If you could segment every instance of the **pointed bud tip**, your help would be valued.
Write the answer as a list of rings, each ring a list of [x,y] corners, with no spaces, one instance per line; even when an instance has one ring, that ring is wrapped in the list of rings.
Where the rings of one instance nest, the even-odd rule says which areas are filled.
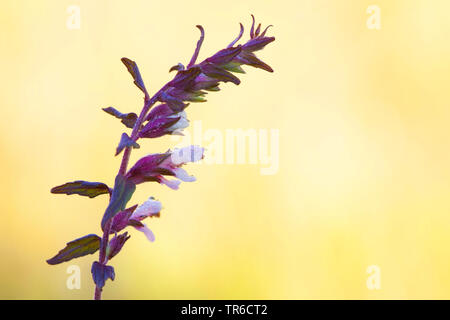
[[[204,28],[200,25],[196,25],[196,26],[200,31],[203,35],[204,33]]]

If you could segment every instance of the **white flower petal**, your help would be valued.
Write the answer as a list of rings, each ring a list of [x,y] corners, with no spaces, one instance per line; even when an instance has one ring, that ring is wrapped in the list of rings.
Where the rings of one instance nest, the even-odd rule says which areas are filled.
[[[174,149],[174,150],[171,155],[171,160],[174,165],[180,165],[189,162],[195,162],[200,160],[203,158],[204,148],[203,148],[199,146],[192,145],[194,146],[190,146],[179,149]]]
[[[163,177],[163,178],[160,179],[162,184],[164,184],[168,186],[170,188],[174,190],[178,190],[179,186],[179,184],[182,182],[178,180],[169,180]]]
[[[131,219],[134,219],[139,220],[149,216],[157,214],[161,211],[162,207],[162,206],[161,202],[153,199],[155,198],[150,197],[150,198],[139,206],[135,210],[131,216]]]
[[[142,227],[134,227],[135,229],[144,233],[147,238],[150,242],[154,242],[155,241],[155,237],[152,231],[151,231],[144,223]]]
[[[176,168],[172,170],[175,174],[175,178],[176,177],[181,180],[185,182],[192,182],[196,181],[196,179],[195,177],[188,174],[187,171],[182,168]]]
[[[189,126],[189,121],[185,118],[180,118],[177,122],[167,129],[168,132],[171,132],[172,135],[183,135],[182,132],[183,130]]]

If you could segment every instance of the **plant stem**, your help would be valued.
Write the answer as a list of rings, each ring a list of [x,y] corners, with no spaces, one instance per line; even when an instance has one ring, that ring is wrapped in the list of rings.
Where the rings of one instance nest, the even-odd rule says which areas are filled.
[[[148,112],[152,106],[156,103],[160,93],[164,88],[164,87],[159,91],[150,99],[146,93],[143,108],[137,120],[136,121],[131,134],[131,139],[137,141],[139,137],[138,136],[139,131],[143,123]],[[104,228],[103,236],[101,242],[99,253],[99,263],[105,265],[108,260],[106,254],[112,222],[111,218],[106,224]],[[125,175],[127,169],[132,147],[127,147],[124,152],[119,170],[118,175]],[[96,285],[95,289],[94,300],[101,300],[102,288],[97,287]]]

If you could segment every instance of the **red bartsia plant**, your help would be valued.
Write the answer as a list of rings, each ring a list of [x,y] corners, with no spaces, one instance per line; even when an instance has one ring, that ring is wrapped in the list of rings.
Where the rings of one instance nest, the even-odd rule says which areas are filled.
[[[207,91],[220,91],[219,84],[223,82],[231,82],[237,85],[241,82],[233,73],[245,73],[241,66],[246,65],[272,72],[272,68],[255,56],[254,52],[262,49],[276,39],[265,35],[269,26],[262,32],[260,23],[255,29],[254,16],[250,32],[250,38],[245,44],[236,45],[242,36],[244,29],[241,23],[239,35],[225,48],[200,63],[196,62],[204,37],[204,29],[198,25],[201,35],[193,55],[186,67],[180,63],[169,70],[176,71],[176,76],[150,98],[136,63],[128,58],[121,59],[132,76],[135,84],[144,94],[144,105],[139,115],[132,113],[122,113],[111,107],[102,109],[120,120],[126,127],[132,129],[131,134],[123,133],[116,151],[116,156],[123,152],[123,158],[113,188],[99,182],[75,181],[52,188],[51,193],[72,195],[76,194],[93,198],[102,194],[109,194],[109,203],[101,220],[102,236],[90,234],[70,242],[52,258],[47,261],[51,266],[99,251],[99,260],[94,262],[91,270],[95,286],[95,299],[101,299],[102,289],[108,279],[114,280],[115,276],[114,268],[107,263],[119,253],[130,236],[127,232],[119,233],[130,226],[141,232],[151,241],[155,240],[153,233],[142,221],[148,217],[159,217],[162,205],[152,197],[140,205],[127,206],[138,184],[150,181],[154,181],[176,190],[182,181],[189,182],[196,181],[182,167],[185,163],[200,161],[203,157],[204,149],[199,146],[191,146],[179,149],[170,150],[164,153],[150,154],[137,161],[134,166],[127,170],[130,154],[133,148],[139,148],[137,141],[141,138],[154,138],[172,134],[182,134],[181,131],[189,125],[185,110],[190,102],[204,102]],[[172,176],[177,179],[167,179]],[[159,104],[150,110],[157,103]]]

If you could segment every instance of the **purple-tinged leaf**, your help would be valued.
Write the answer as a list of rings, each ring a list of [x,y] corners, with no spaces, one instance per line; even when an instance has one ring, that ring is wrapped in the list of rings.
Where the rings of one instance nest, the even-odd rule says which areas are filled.
[[[132,181],[137,184],[149,181],[159,181],[157,176],[160,172],[155,173],[155,169],[160,167],[161,164],[167,159],[171,157],[171,152],[165,152],[167,153],[152,154],[144,157],[137,161],[135,165],[130,169],[126,175],[126,178]],[[168,174],[172,172],[170,170]],[[149,178],[154,178],[151,180]]]
[[[135,206],[126,209],[117,213],[114,217],[112,221],[111,229],[110,233],[116,233],[122,230],[128,225],[128,221],[131,216],[137,207],[137,205],[133,205]]]
[[[195,83],[191,89],[195,91],[198,90],[208,90],[212,88],[218,87],[219,83],[219,80],[208,76],[202,73],[196,77],[195,82]]]
[[[139,149],[140,148],[139,144],[138,144],[125,133],[123,133],[120,141],[118,147],[117,147],[115,156],[119,155],[122,151],[124,149],[128,147],[133,147],[131,148]]]
[[[195,79],[201,72],[200,68],[195,66],[185,70],[181,71],[177,72],[177,73],[173,80],[172,80],[168,83],[168,87],[173,87],[181,89],[184,89],[190,87],[193,83]]]
[[[114,236],[110,241],[107,248],[107,256],[109,260],[111,259],[120,252],[122,248],[125,243],[130,237],[127,232],[123,233],[124,234]]]
[[[127,127],[132,129],[133,128],[138,117],[135,113],[130,113],[124,114],[112,107],[107,107],[109,108],[102,108],[102,110],[111,115],[119,119],[121,119],[121,122]]]
[[[57,186],[51,189],[51,193],[56,194],[65,194],[69,195],[76,194],[83,196],[88,196],[89,198],[93,198],[99,195],[108,193],[110,192],[109,188],[106,184],[98,182],[90,182],[78,180],[79,181],[69,182],[59,186]]]
[[[220,88],[217,84],[216,86],[208,87],[210,88],[206,88],[204,89],[208,91],[215,92],[220,91]],[[246,71],[242,72],[242,73],[246,73],[244,72]]]
[[[145,121],[151,121],[157,118],[170,116],[174,114],[175,113],[168,105],[164,103],[165,104],[160,104],[152,108],[152,110],[150,111],[145,119]]]
[[[243,51],[233,60],[236,62],[265,70],[269,72],[273,72],[273,69],[268,65],[256,57],[257,56],[252,53],[247,51]]]
[[[197,90],[193,90],[189,91],[180,89],[173,88],[169,88],[166,93],[173,97],[175,97],[181,101],[198,102],[206,102],[206,99],[203,97],[208,93],[206,92]]]
[[[94,253],[98,250],[100,246],[101,238],[94,234],[90,234],[85,236],[67,243],[65,248],[60,251],[52,258],[47,260],[47,264],[54,265],[64,262],[83,256]]]
[[[98,263],[100,262],[95,261],[92,266],[91,271],[93,278],[94,282],[98,288],[102,289],[104,287],[106,280],[110,279],[113,281],[115,278],[115,274],[114,269],[112,266],[108,266]]]
[[[166,134],[170,134],[176,130],[180,128],[184,128],[186,126],[176,126],[176,124],[183,118],[174,116],[157,118],[146,124],[141,130],[138,137],[145,138],[155,138],[160,137]],[[186,121],[188,124],[187,120]]]
[[[128,225],[135,227],[143,227],[144,225],[143,223],[139,221],[134,219],[130,219],[128,223]]]
[[[248,41],[247,43],[243,45],[242,49],[250,52],[262,50],[266,45],[274,41],[275,39],[275,37],[258,37]]]
[[[160,101],[167,103],[168,106],[175,112],[179,112],[185,109],[188,106],[183,101],[177,97],[175,97],[165,92],[163,92],[160,97]]]
[[[240,46],[227,48],[221,50],[211,57],[206,59],[205,62],[207,63],[211,63],[217,65],[223,65],[228,63],[232,61],[233,58],[241,52],[241,46],[239,45]]]
[[[203,72],[206,76],[225,82],[231,82],[237,85],[241,84],[240,83],[240,79],[235,76],[231,73],[224,70],[210,63],[207,63],[201,66],[202,73]]]
[[[101,226],[103,230],[107,222],[111,219],[120,211],[125,209],[125,207],[131,198],[136,188],[136,186],[133,182],[128,180],[124,176],[119,174],[115,180],[115,185],[112,193],[110,202],[106,210],[102,219]]]
[[[136,63],[133,61],[129,59],[124,57],[121,60],[127,68],[129,72],[132,76],[134,80],[135,85],[147,96],[148,94],[143,81],[139,70]]]
[[[232,72],[245,74],[245,71],[241,68],[240,63],[234,62],[230,62],[222,66],[221,67],[225,70]]]

